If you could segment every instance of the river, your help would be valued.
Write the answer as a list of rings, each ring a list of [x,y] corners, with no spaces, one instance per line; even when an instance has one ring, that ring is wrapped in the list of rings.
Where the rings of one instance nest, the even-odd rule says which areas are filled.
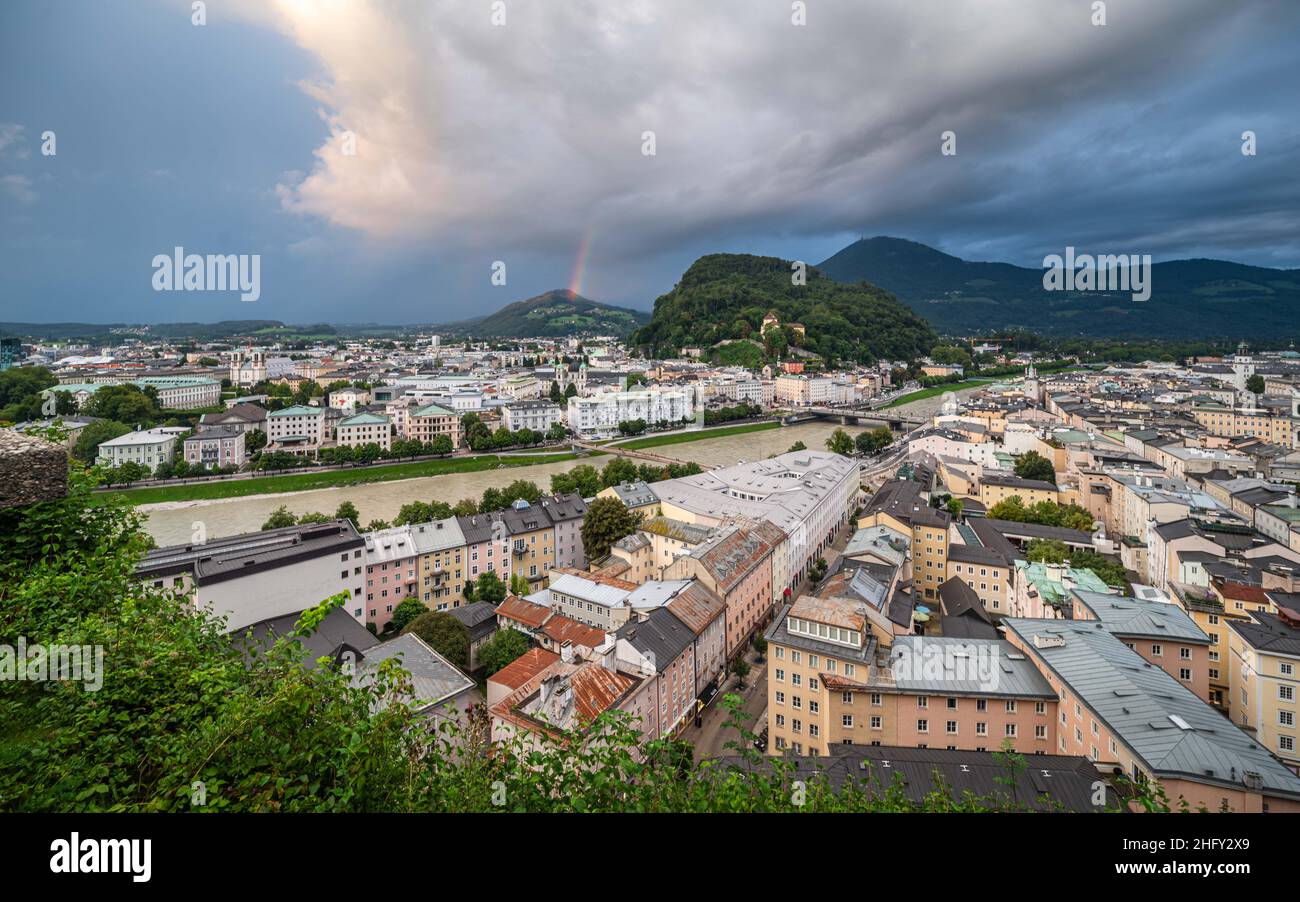
[[[258,530],[273,511],[282,505],[295,514],[317,511],[332,514],[341,502],[349,500],[357,506],[362,525],[376,519],[392,521],[403,504],[417,500],[455,502],[464,498],[479,499],[487,487],[502,487],[515,479],[531,480],[548,492],[551,474],[569,470],[583,461],[568,460],[559,462],[304,491],[200,501],[173,502],[140,506],[148,516],[147,529],[160,545],[189,544],[201,528],[209,539]],[[838,424],[826,420],[789,427],[657,447],[649,450],[681,460],[708,465],[729,465],[786,451],[796,440],[819,450]],[[592,466],[602,467],[611,457],[604,456],[591,459]],[[853,435],[862,429],[845,427]]]
[[[551,475],[577,466],[580,461],[568,461],[306,491],[213,500],[176,502],[140,506],[140,510],[148,514],[147,529],[160,545],[189,544],[201,536],[216,538],[259,530],[270,514],[282,504],[295,514],[318,512],[332,514],[344,500],[356,504],[362,525],[376,519],[392,521],[403,504],[417,500],[455,502],[464,498],[479,499],[486,487],[502,487],[516,479],[530,480],[548,492]],[[716,466],[732,465],[739,461],[760,459],[785,451],[798,440],[811,449],[821,449],[838,424],[832,421],[817,421],[793,426],[657,447],[649,450],[681,460]],[[903,415],[926,417],[933,415],[942,399],[930,398],[898,409]],[[609,457],[596,457],[591,464],[602,467]],[[843,427],[853,436],[867,427]]]

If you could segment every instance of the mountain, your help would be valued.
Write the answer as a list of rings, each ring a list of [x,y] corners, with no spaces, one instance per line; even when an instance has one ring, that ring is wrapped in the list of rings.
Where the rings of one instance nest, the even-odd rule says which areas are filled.
[[[480,337],[520,338],[533,337],[566,337],[584,334],[612,334],[624,336],[649,320],[649,313],[618,307],[591,300],[566,289],[556,289],[528,299],[512,303],[487,316],[446,324],[442,328],[448,331]]]
[[[793,263],[777,258],[738,254],[716,254],[701,257],[685,272],[674,288],[656,300],[650,323],[632,335],[629,342],[658,354],[674,353],[684,347],[712,348],[729,339],[731,343],[714,348],[713,356],[726,362],[751,363],[764,349],[743,339],[762,342],[761,328],[764,317],[774,310],[783,326],[779,336],[827,360],[907,359],[929,351],[936,339],[930,325],[886,291],[869,284],[840,284],[813,268],[807,269],[805,285],[793,284]],[[801,323],[806,333],[801,338],[787,325]]]
[[[1271,269],[1211,259],[1178,260],[1152,264],[1150,299],[1136,303],[1126,291],[1048,291],[1043,288],[1043,270],[1003,263],[966,261],[915,242],[887,237],[858,240],[817,266],[827,276],[847,284],[863,281],[886,288],[945,334],[989,333],[1016,327],[1057,336],[1192,338],[1276,338],[1300,334],[1300,270]]]

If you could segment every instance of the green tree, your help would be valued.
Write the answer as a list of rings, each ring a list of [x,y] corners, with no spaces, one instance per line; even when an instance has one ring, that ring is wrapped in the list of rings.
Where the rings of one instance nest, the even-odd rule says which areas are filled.
[[[263,531],[296,525],[297,519],[292,513],[288,511],[287,506],[281,504],[268,518],[263,524],[261,528]]]
[[[1040,562],[1052,564],[1063,564],[1069,560],[1070,552],[1065,543],[1058,540],[1049,540],[1033,539],[1028,544],[1025,551],[1027,560],[1031,562]]]
[[[350,501],[344,501],[337,506],[334,517],[341,520],[345,519],[351,521],[355,529],[360,529],[359,518],[359,513],[355,505]]]
[[[480,574],[474,586],[473,600],[486,602],[495,606],[500,604],[507,596],[507,586],[498,576],[495,571],[488,570]],[[467,586],[467,596],[469,595]]]
[[[93,464],[97,456],[99,444],[126,434],[132,431],[131,427],[123,423],[107,420],[89,423],[79,433],[72,452],[74,457],[86,464]]]
[[[950,497],[946,504],[946,508],[949,514],[959,520],[962,515],[964,507],[964,502],[962,498]]]
[[[591,502],[585,515],[581,532],[584,549],[588,558],[592,560],[600,559],[608,554],[613,543],[635,531],[640,521],[640,515],[632,513],[621,500],[615,497],[598,497]]]
[[[1057,479],[1054,467],[1051,462],[1036,451],[1030,449],[1016,460],[1014,470],[1017,476],[1026,479],[1039,480],[1055,484]]]
[[[531,644],[527,636],[518,630],[507,628],[501,628],[478,650],[478,660],[486,675],[490,676],[503,668],[527,652]]]
[[[607,462],[601,472],[601,481],[602,487],[610,487],[636,481],[640,475],[637,466],[633,461],[623,457],[614,457]]]
[[[861,432],[855,437],[855,444],[858,451],[863,454],[874,453],[892,444],[894,436],[887,426],[882,426],[877,429]]]
[[[749,664],[743,657],[735,660],[731,665],[731,671],[736,674],[739,680],[738,687],[743,689],[745,686],[745,679],[752,670]]]
[[[802,440],[794,442],[787,450],[787,453],[789,453],[807,450],[806,444]]]
[[[407,625],[429,610],[427,606],[416,597],[410,596],[401,601],[394,610],[389,629],[399,633],[403,631]]]
[[[409,622],[401,632],[406,633],[413,633],[418,636],[455,666],[463,670],[467,669],[469,664],[469,634],[466,626],[446,611],[425,611]]]
[[[837,428],[825,442],[827,449],[833,453],[843,455],[849,455],[853,453],[855,445],[854,441],[850,435],[842,428]]]
[[[557,381],[551,380],[549,391],[549,400],[557,404],[563,402],[564,398],[563,392],[560,388]]]
[[[1266,384],[1262,375],[1258,374],[1253,374],[1246,379],[1245,385],[1246,390],[1260,396],[1265,393],[1266,388]]]
[[[155,399],[156,393],[152,395],[134,385],[105,385],[98,389],[86,402],[86,412],[90,415],[145,428],[152,426],[160,420],[161,412]]]

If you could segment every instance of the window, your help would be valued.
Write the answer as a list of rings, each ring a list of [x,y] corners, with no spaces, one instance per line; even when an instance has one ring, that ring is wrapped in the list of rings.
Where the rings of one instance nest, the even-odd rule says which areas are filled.
[[[1293,675],[1294,668],[1291,663],[1281,662],[1279,666],[1280,670],[1279,671],[1281,675],[1288,676]]]
[[[1294,738],[1289,736],[1279,736],[1279,750],[1283,752],[1294,752],[1295,749]]]
[[[1192,677],[1192,671],[1188,668],[1180,668],[1179,673],[1179,679],[1185,681],[1191,681]]]
[[[1012,699],[1013,700],[1007,700],[1005,704],[1005,709],[1006,713],[1016,713],[1016,704],[1017,706],[1016,700]]]
[[[802,709],[802,700],[801,696],[791,696],[791,707],[797,710]]]
[[[1163,655],[1162,649],[1162,645],[1158,644],[1151,644],[1151,653],[1153,657],[1159,657]]]
[[[842,716],[842,727],[846,729],[852,729],[854,724],[852,715],[846,714]]]
[[[1191,649],[1185,646],[1180,648],[1180,658],[1182,659],[1189,660],[1191,657]]]
[[[923,696],[919,696],[917,699],[917,709],[924,709],[928,708],[928,697]]]
[[[871,729],[876,730],[882,729],[882,718],[878,715],[872,715],[870,721]]]
[[[977,736],[983,736],[987,735],[987,722],[977,722],[975,725],[975,731]]]
[[[950,710],[958,710],[958,699],[950,697],[947,700],[947,708]]]
[[[784,682],[785,676],[784,670],[778,668],[775,671],[775,677],[778,682]]]
[[[1045,714],[1045,702],[1039,701],[1035,703],[1035,715],[1041,715]]]
[[[979,713],[987,710],[987,700],[983,699],[976,699],[976,709]]]
[[[922,733],[928,733],[928,720],[922,719],[917,720],[917,732]]]
[[[1294,713],[1290,711],[1279,711],[1279,725],[1289,727],[1294,726]]]
[[[842,694],[842,703],[850,706],[853,702],[853,693],[850,691],[843,691]]]
[[[775,694],[775,703],[779,705],[784,704],[785,700],[785,696],[784,692],[777,691]]]
[[[1017,725],[1013,723],[1005,724],[1005,736],[1009,738],[1017,738]]]
[[[958,731],[958,723],[954,720],[950,720],[946,722],[946,732],[951,735],[956,735]]]
[[[1285,701],[1294,701],[1294,687],[1289,685],[1279,685],[1279,699]]]

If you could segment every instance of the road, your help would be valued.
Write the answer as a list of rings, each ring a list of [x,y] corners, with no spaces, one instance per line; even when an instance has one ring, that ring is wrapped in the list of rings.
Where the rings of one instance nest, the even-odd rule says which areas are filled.
[[[728,710],[721,704],[724,694],[738,694],[742,697],[746,728],[757,733],[756,724],[766,709],[767,693],[767,663],[755,663],[756,654],[752,650],[745,656],[752,669],[746,680],[746,689],[737,691],[735,676],[730,677],[711,705],[703,711],[701,727],[689,726],[680,737],[694,745],[696,760],[735,754],[734,750],[725,748],[727,741],[739,741],[739,735],[725,726],[730,716]]]

